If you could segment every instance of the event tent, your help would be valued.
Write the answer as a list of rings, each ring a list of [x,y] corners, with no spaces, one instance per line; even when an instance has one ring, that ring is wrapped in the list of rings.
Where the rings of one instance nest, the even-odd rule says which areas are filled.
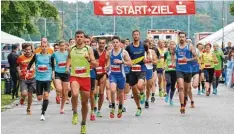
[[[25,42],[25,40],[16,36],[9,34],[5,32],[1,31],[1,43],[7,44],[11,44],[20,43],[21,44]]]
[[[199,43],[200,43],[204,44],[209,42],[209,43],[213,44],[217,43],[220,47],[222,45],[223,29],[224,31],[224,41],[225,45],[230,41],[234,43],[234,22],[231,23],[223,28],[214,33],[199,41]]]

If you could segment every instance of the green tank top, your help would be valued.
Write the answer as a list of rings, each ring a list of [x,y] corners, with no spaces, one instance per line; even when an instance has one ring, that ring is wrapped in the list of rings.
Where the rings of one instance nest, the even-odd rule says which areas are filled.
[[[176,54],[175,57],[175,61],[174,66],[172,66],[172,62],[171,55],[169,51],[167,51],[164,55],[164,56],[166,60],[165,63],[166,61],[165,70],[166,71],[173,71],[177,70],[175,69],[176,59]]]
[[[78,48],[75,46],[73,47],[72,47],[70,52],[71,64],[71,76],[80,77],[90,77],[90,64],[86,58],[85,59],[85,54],[88,54],[89,52],[89,47],[86,46],[82,48]]]

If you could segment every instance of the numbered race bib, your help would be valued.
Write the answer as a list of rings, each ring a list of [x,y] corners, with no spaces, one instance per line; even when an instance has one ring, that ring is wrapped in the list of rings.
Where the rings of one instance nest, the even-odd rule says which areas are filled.
[[[120,66],[118,65],[111,65],[111,72],[121,72]]]
[[[178,62],[180,65],[187,64],[187,61],[182,58],[178,58]]]
[[[66,66],[66,61],[62,61],[58,63],[58,67],[61,68],[65,68]]]
[[[131,68],[133,72],[141,72],[141,66],[139,65],[133,65],[132,68]]]
[[[38,65],[38,72],[47,72],[48,70],[48,66],[46,65]]]
[[[207,63],[205,64],[205,68],[207,68],[211,67],[211,64]]]
[[[97,74],[101,74],[105,73],[105,71],[103,67],[96,67],[96,70]]]
[[[171,64],[169,65],[168,66],[169,69],[174,69],[175,67],[175,66]]]
[[[75,70],[75,74],[77,75],[81,75],[85,74],[87,70],[86,67],[76,67]]]

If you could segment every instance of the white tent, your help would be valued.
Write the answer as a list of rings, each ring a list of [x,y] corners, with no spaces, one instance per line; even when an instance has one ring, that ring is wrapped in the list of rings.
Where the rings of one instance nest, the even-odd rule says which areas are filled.
[[[204,44],[209,42],[209,43],[213,44],[216,43],[220,46],[222,46],[222,40],[223,32],[223,28],[214,33],[199,41],[199,43],[200,43]],[[232,22],[232,23],[224,27],[224,41],[225,45],[230,41],[234,43],[234,22]]]
[[[14,36],[5,32],[1,31],[1,43],[7,44],[11,44],[20,43],[21,44],[25,42],[25,40],[16,36]]]

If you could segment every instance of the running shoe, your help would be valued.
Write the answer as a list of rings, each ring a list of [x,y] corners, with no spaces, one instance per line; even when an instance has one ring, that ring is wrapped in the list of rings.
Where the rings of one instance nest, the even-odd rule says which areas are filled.
[[[43,114],[41,114],[41,118],[40,119],[41,121],[45,121],[45,118]]]
[[[201,95],[201,91],[199,89],[197,94],[200,95]]]
[[[144,104],[145,100],[145,94],[143,93],[144,94],[140,94],[140,103],[143,104]]]
[[[153,95],[151,98],[151,102],[154,103],[155,101],[155,97]]]
[[[195,108],[194,103],[194,101],[192,101],[191,104],[190,108],[191,106],[191,108]]]
[[[147,101],[145,101],[145,108],[149,108],[149,102]]]
[[[56,98],[56,103],[59,104],[60,104],[60,97],[58,95]]]
[[[27,110],[27,115],[31,115],[31,111],[28,107],[27,109],[26,112]]]
[[[202,93],[205,94],[205,89],[202,89]]]
[[[169,97],[170,96],[166,95],[165,100],[166,103],[168,103]]]
[[[173,100],[170,100],[169,104],[170,102],[170,106],[174,106],[174,104]]]
[[[140,116],[142,112],[142,110],[141,109],[137,109],[137,111],[135,115],[136,116]]]
[[[100,111],[99,110],[96,114],[97,117],[104,117],[102,116]]]
[[[78,121],[78,114],[73,114],[72,123],[73,125],[77,125]]]
[[[115,112],[114,114],[115,110],[113,107],[110,112],[110,118],[114,118],[115,114],[114,116]]]
[[[81,129],[80,134],[87,134],[87,132],[86,125],[81,125]]]
[[[122,117],[122,114],[123,110],[122,109],[118,109],[118,112],[117,117],[120,118]]]
[[[161,91],[159,91],[159,96],[162,97],[163,97],[163,92]]]
[[[181,107],[180,110],[181,114],[185,114],[185,107]]]
[[[90,120],[93,121],[95,121],[95,117],[96,119],[94,112],[91,112],[90,116]]]
[[[24,105],[24,98],[22,96],[20,100],[20,105]]]

